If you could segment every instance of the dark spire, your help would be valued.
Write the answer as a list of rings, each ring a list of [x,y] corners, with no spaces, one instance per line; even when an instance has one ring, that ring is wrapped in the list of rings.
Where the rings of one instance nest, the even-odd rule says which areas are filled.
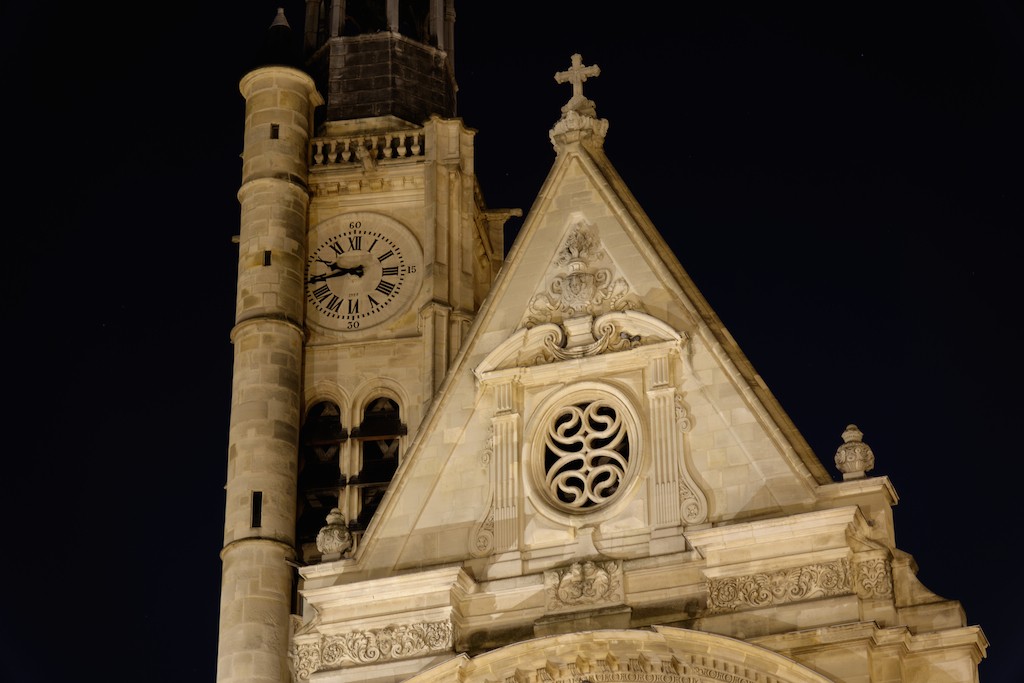
[[[283,8],[279,7],[276,14],[265,35],[257,66],[281,65],[301,68],[302,64],[301,55],[301,46],[286,17]]]

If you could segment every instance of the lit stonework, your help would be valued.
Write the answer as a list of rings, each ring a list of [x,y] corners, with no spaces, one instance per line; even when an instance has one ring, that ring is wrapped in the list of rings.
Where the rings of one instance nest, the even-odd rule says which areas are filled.
[[[476,132],[455,116],[452,53],[454,2],[380,3],[385,24],[365,35],[346,25],[349,3],[306,3],[313,27],[303,33],[317,77],[284,65],[255,69],[241,81],[246,107],[234,375],[227,485],[218,683],[647,683],[974,683],[989,643],[955,600],[934,594],[918,580],[915,560],[896,545],[894,482],[870,476],[875,456],[852,424],[828,466],[813,452],[604,153],[609,125],[582,89],[602,71],[576,54],[554,80],[573,89],[548,135],[555,152],[544,184],[509,249],[504,242],[505,221],[521,210],[488,208],[474,171]],[[681,213],[661,218],[661,231],[701,231]],[[736,263],[728,254],[693,253],[687,258],[710,259],[726,278]],[[363,315],[398,290],[405,299],[385,317]],[[657,127],[623,136],[643,145],[666,135]],[[686,159],[659,155],[650,162],[667,174]],[[401,34],[409,24],[426,28],[424,41]],[[399,20],[403,11],[419,11],[414,23]]]

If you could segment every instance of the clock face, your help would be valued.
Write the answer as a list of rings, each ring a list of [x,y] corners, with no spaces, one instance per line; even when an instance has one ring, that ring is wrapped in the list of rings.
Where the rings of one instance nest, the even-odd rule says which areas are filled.
[[[311,233],[310,252],[306,268],[306,293],[311,321],[335,330],[359,330],[377,324],[392,316],[414,297],[419,285],[422,258],[418,244],[410,232],[398,222],[383,215],[363,212],[343,216],[324,222]]]

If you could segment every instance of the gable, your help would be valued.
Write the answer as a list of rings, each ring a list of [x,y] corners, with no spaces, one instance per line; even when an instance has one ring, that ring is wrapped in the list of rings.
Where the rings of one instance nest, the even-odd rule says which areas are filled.
[[[379,570],[467,560],[513,551],[534,551],[572,558],[582,528],[595,528],[595,536],[632,555],[684,549],[685,539],[661,531],[813,508],[817,472],[809,469],[708,322],[705,301],[694,298],[695,288],[600,151],[578,143],[563,147],[453,367],[426,416],[358,554]],[[605,460],[594,469],[572,456],[560,478],[545,472],[552,459],[551,436],[560,415],[588,410],[614,413],[629,443],[621,468]],[[572,510],[574,494],[600,510]]]

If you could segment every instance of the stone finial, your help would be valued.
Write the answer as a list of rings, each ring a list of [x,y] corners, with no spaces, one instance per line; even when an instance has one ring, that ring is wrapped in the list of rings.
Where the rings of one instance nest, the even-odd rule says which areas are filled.
[[[322,554],[324,560],[331,560],[340,559],[352,546],[352,537],[347,527],[345,517],[338,508],[333,508],[326,517],[327,525],[321,528],[316,539],[316,547]]]
[[[835,456],[836,467],[842,472],[844,480],[863,478],[866,472],[872,470],[874,466],[874,455],[870,447],[862,441],[863,434],[856,425],[850,424],[846,428],[842,435],[844,443],[838,447]]]

